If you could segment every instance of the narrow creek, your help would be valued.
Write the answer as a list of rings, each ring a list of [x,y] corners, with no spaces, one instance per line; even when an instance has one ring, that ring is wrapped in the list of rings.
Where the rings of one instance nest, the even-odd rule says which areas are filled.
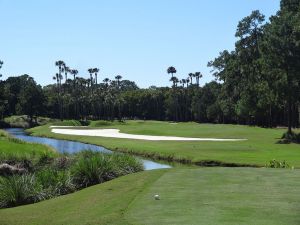
[[[51,138],[40,137],[32,136],[29,135],[24,132],[24,129],[20,128],[9,128],[5,130],[14,137],[22,140],[27,142],[44,144],[52,147],[58,151],[59,152],[64,153],[75,153],[79,151],[85,150],[89,150],[98,151],[106,153],[112,153],[112,151],[100,146],[95,145],[91,144],[87,144],[79,142],[72,141],[62,140]],[[143,159],[140,158],[144,166],[145,170],[150,170],[167,168],[171,168],[171,166],[167,164],[164,164],[149,160]]]

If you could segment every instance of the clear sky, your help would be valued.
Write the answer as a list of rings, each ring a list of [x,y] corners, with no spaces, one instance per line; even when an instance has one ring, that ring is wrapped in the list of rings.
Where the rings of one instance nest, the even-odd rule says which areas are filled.
[[[234,35],[238,21],[247,16],[254,10],[259,9],[267,18],[277,12],[279,8],[279,0],[118,0],[0,0],[0,59],[5,62],[1,71],[5,78],[15,75],[28,74],[34,77],[38,83],[43,85],[53,83],[52,77],[57,71],[53,63],[58,60],[63,60],[71,67],[79,70],[80,76],[88,77],[87,69],[91,67],[100,67],[100,79],[107,77],[112,78],[119,73],[125,79],[134,80],[141,87],[148,87],[152,85],[161,86],[169,85],[169,78],[166,72],[167,66],[175,66],[178,72],[176,76],[180,78],[186,78],[188,73],[199,71],[205,74],[202,83],[208,82],[213,79],[207,66],[207,62],[218,56],[219,52],[225,49],[233,50],[235,39]]]

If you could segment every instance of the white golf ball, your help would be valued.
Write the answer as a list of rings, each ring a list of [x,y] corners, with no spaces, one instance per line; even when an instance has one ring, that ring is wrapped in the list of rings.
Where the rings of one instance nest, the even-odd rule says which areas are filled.
[[[157,194],[154,196],[155,200],[160,200],[160,196]]]

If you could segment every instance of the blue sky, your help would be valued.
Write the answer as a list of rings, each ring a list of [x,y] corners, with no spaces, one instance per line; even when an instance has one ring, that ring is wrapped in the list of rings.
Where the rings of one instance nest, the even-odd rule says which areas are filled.
[[[141,87],[149,87],[150,85],[163,86],[169,85],[169,78],[166,72],[167,67],[172,65],[176,67],[178,72],[176,76],[180,78],[186,78],[189,72],[201,71],[204,75],[201,83],[206,83],[213,79],[207,66],[207,62],[218,56],[219,52],[225,49],[233,50],[235,39],[234,35],[238,21],[258,8],[267,18],[277,12],[279,8],[280,0],[147,0],[21,0],[0,0],[0,58],[5,63],[1,71],[5,78],[14,75],[29,74],[35,78],[37,82],[43,85],[53,83],[52,76],[57,72],[53,62],[62,59],[71,67],[79,70],[80,76],[88,77],[87,69],[91,67],[100,67],[100,80],[106,77],[112,78],[119,73],[125,79],[134,80]]]

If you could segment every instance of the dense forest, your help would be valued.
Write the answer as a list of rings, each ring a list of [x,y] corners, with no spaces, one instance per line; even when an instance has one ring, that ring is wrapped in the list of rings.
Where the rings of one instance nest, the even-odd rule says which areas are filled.
[[[80,77],[77,70],[69,68],[64,61],[56,61],[57,73],[53,78],[55,83],[43,87],[35,82],[33,78],[28,75],[14,76],[0,81],[0,119],[10,115],[27,114],[33,119],[37,116],[45,116],[53,118],[86,120],[91,119],[142,119],[207,122],[216,123],[232,123],[265,126],[263,127],[288,126],[289,133],[293,127],[299,127],[300,107],[300,0],[282,0],[280,10],[266,22],[265,16],[258,11],[254,11],[239,22],[237,27],[235,49],[231,51],[227,50],[223,51],[213,60],[207,64],[212,70],[215,80],[205,85],[201,84],[202,73],[194,72],[186,75],[184,79],[178,79],[175,67],[166,68],[166,79],[170,79],[171,87],[151,87],[144,89],[139,88],[133,81],[123,80],[121,75],[117,75],[113,80],[102,77],[99,68],[91,68],[87,70],[89,78]],[[0,61],[0,67],[5,66],[5,62]]]

